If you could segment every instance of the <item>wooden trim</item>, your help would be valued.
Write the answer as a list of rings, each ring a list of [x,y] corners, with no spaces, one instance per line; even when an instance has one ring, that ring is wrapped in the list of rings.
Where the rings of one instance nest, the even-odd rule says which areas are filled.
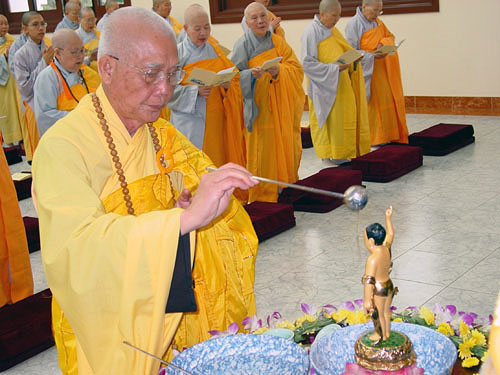
[[[465,115],[500,116],[500,97],[458,97],[436,96],[405,96],[405,105],[407,113],[424,114],[438,114]]]
[[[314,2],[302,0],[275,0],[269,8],[272,12],[286,20],[301,19],[311,19],[318,11],[318,2]],[[231,23],[239,23],[242,18],[244,9],[251,0],[209,0],[211,19],[212,24]],[[423,12],[439,12],[439,0],[384,0],[384,14],[420,13]],[[355,15],[356,7],[362,3],[358,0],[342,0],[342,17]]]

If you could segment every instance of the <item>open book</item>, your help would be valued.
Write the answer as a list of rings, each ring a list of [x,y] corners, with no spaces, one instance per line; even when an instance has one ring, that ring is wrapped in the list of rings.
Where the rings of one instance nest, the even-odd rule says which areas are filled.
[[[282,59],[282,57],[281,56],[264,62],[262,66],[261,65],[262,70],[266,71],[267,70],[279,64],[279,63]]]
[[[238,71],[233,71],[234,67],[223,70],[216,73],[205,69],[195,67],[189,76],[187,82],[200,86],[218,86],[224,83],[231,81]]]
[[[354,49],[350,49],[340,56],[334,63],[339,65],[350,64],[358,60],[363,57],[363,54],[358,51]]]
[[[397,50],[405,40],[405,38],[395,45],[385,45],[378,49],[373,53],[377,54],[392,54],[396,52]]]
[[[21,181],[27,179],[31,177],[31,173],[29,172],[17,172],[13,174],[12,175],[12,180],[15,181]]]

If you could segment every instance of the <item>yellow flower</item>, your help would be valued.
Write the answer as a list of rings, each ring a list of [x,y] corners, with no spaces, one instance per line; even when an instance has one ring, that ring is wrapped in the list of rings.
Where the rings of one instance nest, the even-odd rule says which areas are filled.
[[[483,357],[481,359],[482,362],[485,362],[489,356],[489,350],[487,350],[483,355]]]
[[[422,306],[419,311],[420,317],[422,317],[428,325],[430,325],[434,323],[434,318],[435,320],[434,314],[433,312],[424,306]]]
[[[402,318],[398,318],[400,317],[396,318],[392,321],[397,322],[403,322]]]
[[[316,321],[316,319],[314,316],[307,314],[303,315],[305,316],[299,317],[296,321],[296,325],[297,327],[302,326],[305,321],[312,322]]]
[[[350,315],[348,318],[347,322],[349,325],[365,323],[365,322],[369,321],[369,318],[367,314],[360,310],[357,310],[351,314]]]
[[[261,334],[267,331],[270,328],[263,327],[253,332],[253,334]]]
[[[279,328],[286,328],[291,330],[295,330],[296,327],[292,323],[287,320],[284,320],[280,322],[274,327]]]
[[[444,322],[442,322],[437,329],[437,331],[445,335],[446,336],[450,336],[454,334],[454,330],[452,328],[448,323]]]
[[[459,327],[460,337],[463,337],[469,334],[469,328],[467,324],[462,320],[461,320],[459,324]]]
[[[459,346],[458,352],[459,356],[462,360],[466,359],[472,356],[472,353],[470,349],[474,346],[474,340],[470,338],[469,339],[465,339]]]
[[[332,313],[332,317],[336,322],[340,322],[345,320],[346,322],[352,319],[351,317],[353,314],[354,313],[345,309],[341,309],[343,310],[339,310],[336,312]]]
[[[462,362],[462,366],[465,368],[468,368],[476,366],[480,363],[479,362],[478,358],[474,357],[470,357],[466,359]]]
[[[476,329],[475,329],[471,331],[471,335],[475,342],[475,345],[486,345],[486,341],[485,337],[481,332]]]

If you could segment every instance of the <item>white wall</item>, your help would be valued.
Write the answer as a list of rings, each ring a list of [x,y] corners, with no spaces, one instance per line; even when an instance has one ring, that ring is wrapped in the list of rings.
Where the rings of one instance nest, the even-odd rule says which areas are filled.
[[[440,0],[440,11],[436,13],[427,13],[400,15],[385,15],[381,18],[387,26],[396,36],[396,40],[407,39],[399,51],[405,96],[475,96],[500,97],[500,0]],[[281,23],[285,30],[288,43],[293,47],[299,58],[302,31],[311,20],[286,20]],[[212,34],[225,46],[231,49],[242,32],[239,24],[213,25]],[[192,3],[199,3],[209,11],[209,0],[172,0],[173,4],[172,15],[182,22],[184,9]],[[151,9],[152,0],[132,0],[133,5]],[[336,26],[343,32],[349,18],[342,18]]]

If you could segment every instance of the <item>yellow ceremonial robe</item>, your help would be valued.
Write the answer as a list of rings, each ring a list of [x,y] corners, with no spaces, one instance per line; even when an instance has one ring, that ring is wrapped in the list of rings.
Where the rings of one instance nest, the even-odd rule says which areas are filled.
[[[14,303],[27,297],[33,294],[33,281],[25,229],[20,210],[15,189],[3,149],[0,152],[0,307],[6,304]],[[0,135],[0,146],[2,143],[2,138]]]
[[[284,29],[280,26],[278,26],[274,31],[275,34],[285,39],[285,33]],[[277,18],[275,14],[269,10],[267,10],[268,14],[268,16],[271,21]]]
[[[164,153],[173,155],[174,170],[167,175],[159,173],[153,143],[145,125],[131,137],[110,105],[101,87],[97,92],[127,179],[136,217],[127,215],[119,179],[112,166],[106,141],[89,96],[84,97],[76,108],[47,131],[41,141],[33,162],[34,187],[40,219],[43,261],[48,282],[77,338],[78,374],[157,374],[159,363],[121,344],[124,339],[160,357],[166,353],[182,314],[164,314],[176,253],[181,209],[171,208],[184,186],[194,193],[200,177],[212,163],[170,124],[158,119],[155,125]],[[199,311],[210,302],[219,301],[212,293],[212,286],[223,286],[227,289],[217,290],[223,297],[222,310],[240,311],[244,308],[236,304],[240,295],[231,295],[229,291],[239,292],[246,301],[253,301],[253,268],[257,246],[256,237],[247,214],[234,198],[225,214],[214,223],[196,232],[196,257],[193,275]],[[203,256],[214,262],[219,259],[217,249],[226,254],[231,252],[239,258],[228,264],[220,259],[223,269],[207,262]],[[53,321],[55,334],[64,337],[64,326]],[[193,252],[195,234],[191,232],[191,248]],[[225,322],[224,316],[216,316],[216,322]],[[195,330],[203,328],[190,324],[188,329]],[[74,353],[74,349],[64,343],[64,348]],[[245,278],[240,282],[227,276]],[[187,331],[179,329],[177,336],[181,336]],[[193,313],[192,322],[196,321],[198,313]],[[68,359],[74,358],[74,354],[68,353]]]
[[[371,96],[368,105],[371,139],[371,144],[375,145],[390,142],[408,143],[408,132],[406,120],[405,103],[402,85],[399,60],[397,53],[378,59],[374,59],[374,67],[371,82]],[[395,45],[394,35],[387,28],[384,23],[377,18],[378,26],[371,29],[362,35],[360,42],[360,49],[368,51],[375,51],[379,43],[386,45]]]
[[[96,32],[97,39],[93,39],[86,43],[84,46],[86,56],[89,57],[98,47],[98,45],[100,37],[100,31],[96,29],[94,29],[95,34]],[[91,61],[89,66],[96,72],[98,72],[98,67],[96,59],[95,61]]]
[[[0,55],[3,54],[7,54],[7,51],[12,44],[15,40],[15,38],[11,35],[8,33],[6,33],[4,37],[5,37],[5,43],[1,44],[0,45]]]
[[[168,16],[168,17],[172,24],[172,27],[176,35],[183,29],[183,24],[181,23],[173,17],[172,16]]]
[[[281,56],[279,75],[275,79],[267,72],[256,82],[254,99],[258,108],[258,115],[253,124],[252,132],[246,132],[247,168],[254,175],[292,183],[298,181],[298,172],[302,151],[300,123],[304,105],[305,94],[302,87],[304,73],[301,65],[291,48],[283,38],[273,34],[272,39],[274,47],[250,59],[248,63],[249,68],[260,66],[266,61]],[[249,202],[256,201],[276,202],[278,197],[277,185],[262,182],[249,190]]]
[[[354,158],[370,152],[370,138],[365,85],[360,62],[354,71],[354,63],[339,74],[336,99],[324,125],[320,128],[316,117],[312,100],[308,97],[309,107],[309,119],[313,144],[316,153],[319,158],[330,158],[339,159]],[[328,64],[332,63],[348,50],[352,48],[339,31],[333,27],[331,36],[319,43],[318,48],[318,60],[323,63]]]

